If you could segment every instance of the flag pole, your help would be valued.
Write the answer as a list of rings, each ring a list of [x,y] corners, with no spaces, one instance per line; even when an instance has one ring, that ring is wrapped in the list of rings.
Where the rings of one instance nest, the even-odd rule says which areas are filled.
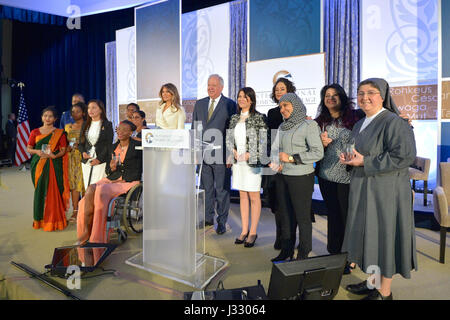
[[[27,111],[25,103],[23,97],[23,89],[26,85],[22,82],[18,82],[17,85],[20,89],[19,115],[18,120],[17,132],[17,136],[15,158],[15,165],[19,166],[22,165],[22,166],[19,170],[25,171],[26,167],[25,162],[29,160],[31,156],[26,150],[27,146],[27,142],[29,138],[30,134],[30,130]]]
[[[18,85],[19,89],[20,87],[21,95],[23,91],[23,87],[26,85],[22,82],[19,82]],[[26,171],[26,166],[23,162],[23,165],[21,169],[19,170],[23,171]]]

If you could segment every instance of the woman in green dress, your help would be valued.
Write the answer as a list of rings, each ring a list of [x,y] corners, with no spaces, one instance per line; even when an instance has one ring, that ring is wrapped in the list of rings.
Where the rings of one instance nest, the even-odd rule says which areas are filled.
[[[57,116],[54,106],[43,109],[41,118],[44,125],[31,131],[29,140],[27,146],[27,151],[32,155],[31,164],[31,169],[32,181],[35,188],[34,197],[34,217],[33,228],[48,231],[62,230],[66,228],[67,224],[65,213],[69,202],[69,188],[67,164],[68,164],[66,152],[67,142],[66,133],[61,129],[54,128]]]

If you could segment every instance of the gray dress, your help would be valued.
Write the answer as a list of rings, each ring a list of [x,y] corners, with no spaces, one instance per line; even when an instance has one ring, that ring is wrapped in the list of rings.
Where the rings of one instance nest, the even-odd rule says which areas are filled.
[[[367,268],[371,266],[379,266],[382,276],[390,278],[395,274],[400,274],[406,278],[410,278],[410,271],[417,268],[417,264],[412,196],[408,172],[408,167],[414,162],[416,154],[415,140],[412,129],[407,122],[395,114],[386,110],[379,114],[361,133],[360,131],[364,118],[355,124],[352,133],[355,139],[355,149],[364,156],[364,167],[353,167],[350,185],[349,206],[345,237],[342,251],[349,254],[348,261],[357,263],[363,271],[368,272]]]

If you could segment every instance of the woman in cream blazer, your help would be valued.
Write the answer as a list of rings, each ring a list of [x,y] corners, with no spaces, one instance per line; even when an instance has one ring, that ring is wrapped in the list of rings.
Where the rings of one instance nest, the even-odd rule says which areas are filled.
[[[170,83],[167,83],[162,86],[160,90],[159,95],[161,99],[160,104],[156,111],[156,118],[155,122],[157,127],[163,129],[185,129],[185,124],[186,116],[184,108],[181,106],[180,99],[176,86]]]

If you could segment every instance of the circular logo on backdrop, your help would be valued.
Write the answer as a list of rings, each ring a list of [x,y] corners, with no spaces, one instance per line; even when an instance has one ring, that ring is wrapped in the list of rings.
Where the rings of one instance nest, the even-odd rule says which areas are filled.
[[[150,132],[148,132],[145,136],[145,141],[149,144],[151,144],[153,140],[152,137],[153,139],[153,134]]]
[[[281,78],[285,78],[291,81],[292,82],[294,82],[291,73],[286,70],[282,70],[275,73],[275,74],[273,78],[273,84],[275,84],[278,79]]]

